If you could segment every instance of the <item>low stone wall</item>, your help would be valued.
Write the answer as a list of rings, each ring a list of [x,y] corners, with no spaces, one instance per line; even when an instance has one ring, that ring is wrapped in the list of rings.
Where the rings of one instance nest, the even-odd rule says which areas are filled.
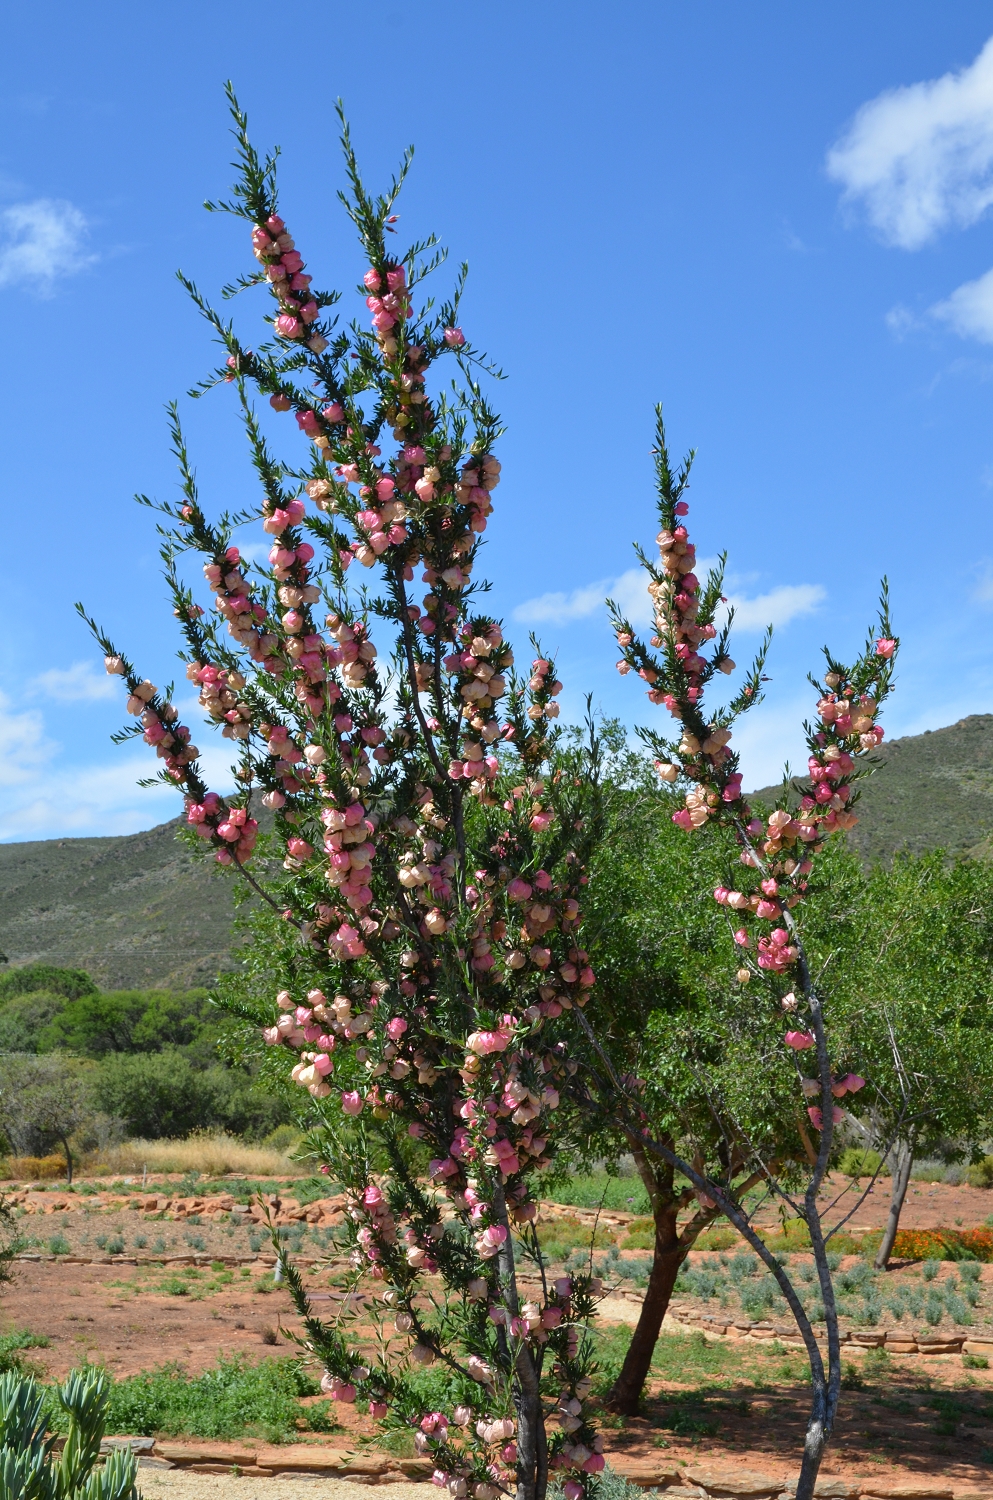
[[[266,1445],[247,1440],[241,1443],[181,1442],[122,1436],[104,1439],[102,1452],[125,1446],[136,1451],[141,1469],[178,1469],[194,1473],[285,1479],[308,1477],[339,1478],[366,1485],[429,1482],[433,1463],[424,1458],[400,1459],[382,1453],[359,1453],[304,1444]],[[661,1491],[665,1500],[795,1500],[795,1479],[785,1472],[763,1473],[740,1467],[721,1469],[717,1465],[675,1466],[656,1460],[606,1455],[613,1471],[641,1489]],[[866,1478],[836,1479],[827,1476],[818,1481],[815,1491],[820,1500],[990,1500],[979,1492],[959,1491],[940,1479],[888,1482]],[[425,1495],[437,1493],[432,1487]]]
[[[861,1329],[841,1332],[841,1343],[851,1348],[883,1348],[889,1353],[905,1355],[929,1355],[971,1353],[989,1357],[993,1362],[993,1329],[978,1330],[974,1333],[925,1334],[901,1329]],[[760,1341],[775,1338],[788,1345],[803,1348],[803,1342],[794,1323],[786,1324],[740,1319],[731,1320],[670,1305],[665,1323],[702,1331],[711,1336]]]

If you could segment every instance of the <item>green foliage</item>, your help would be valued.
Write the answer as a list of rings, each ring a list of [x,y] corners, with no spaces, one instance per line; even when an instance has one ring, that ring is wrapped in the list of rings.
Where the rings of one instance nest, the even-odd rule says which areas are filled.
[[[82,970],[59,968],[46,963],[34,963],[15,968],[0,976],[0,1005],[13,998],[40,992],[61,996],[68,1000],[72,1000],[82,995],[97,993],[97,986],[89,975]]]
[[[542,1196],[562,1205],[612,1210],[642,1214],[649,1213],[650,1205],[647,1193],[639,1178],[632,1176],[619,1176],[602,1170],[585,1174],[577,1174],[552,1183],[542,1192]]]
[[[293,1433],[296,1421],[305,1411],[299,1404],[299,1397],[317,1394],[319,1388],[306,1373],[300,1361],[293,1358],[267,1359],[250,1365],[242,1356],[221,1359],[214,1368],[192,1377],[175,1364],[115,1381],[110,1385],[108,1419],[111,1431],[147,1435],[158,1433],[181,1434],[210,1438],[232,1438],[251,1431],[277,1442]],[[309,1419],[321,1415],[306,1408]]]
[[[993,1155],[986,1155],[979,1161],[969,1166],[966,1172],[966,1180],[970,1186],[985,1188],[993,1187]]]
[[[41,990],[9,998],[0,1004],[0,1053],[16,1052],[33,1053],[39,1051],[39,1038],[67,1004],[65,997],[50,991]]]
[[[31,1378],[12,1370],[0,1376],[0,1489],[7,1500],[138,1500],[135,1482],[138,1459],[129,1449],[116,1450],[97,1468],[101,1441],[107,1428],[109,1377],[100,1370],[74,1371],[61,1387],[47,1393]],[[46,1429],[51,1424],[66,1434],[62,1454],[56,1455]]]
[[[842,1174],[854,1179],[869,1177],[881,1172],[882,1160],[880,1153],[868,1148],[848,1147],[841,1153],[838,1163],[838,1169]],[[888,1175],[887,1169],[884,1175]]]
[[[0,1336],[0,1374],[11,1372],[24,1372],[25,1363],[22,1357],[25,1350],[47,1347],[51,1344],[47,1336],[33,1333],[27,1330],[14,1329]]]
[[[219,1027],[215,1014],[211,1013],[207,992],[199,989],[182,994],[154,990],[142,991],[91,992],[70,1000],[50,1022],[39,1040],[39,1050],[66,1050],[80,1056],[99,1058],[111,1053],[141,1053],[161,1051],[165,1047],[193,1047],[203,1055],[203,1062],[214,1061]]]
[[[183,1136],[198,1128],[223,1125],[237,1134],[263,1135],[273,1128],[283,1110],[280,1100],[255,1089],[247,1073],[218,1065],[199,1069],[183,1053],[171,1049],[160,1052],[116,1053],[107,1056],[94,1076],[92,1089],[95,1102],[102,1111],[121,1120],[130,1134],[149,1139]]]

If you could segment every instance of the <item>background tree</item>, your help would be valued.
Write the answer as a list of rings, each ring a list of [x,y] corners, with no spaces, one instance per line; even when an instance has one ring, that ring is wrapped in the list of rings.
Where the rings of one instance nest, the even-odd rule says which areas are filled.
[[[0,1123],[15,1153],[19,1155],[43,1154],[55,1144],[60,1145],[66,1157],[67,1182],[72,1183],[74,1162],[71,1137],[91,1118],[92,1112],[86,1081],[65,1058],[52,1054],[47,1056],[9,1055],[0,1059]]]
[[[890,1156],[891,1206],[875,1265],[885,1269],[893,1248],[915,1156],[935,1152],[952,1139],[970,1157],[993,1128],[993,872],[985,861],[951,860],[940,850],[922,856],[898,855],[889,867],[877,867],[861,877],[846,935],[836,932],[823,960],[837,970],[831,986],[840,1008],[848,1011],[849,1048],[874,1086],[866,1111],[856,1114],[867,1143]]]
[[[682,801],[658,778],[649,760],[627,747],[625,732],[616,724],[605,726],[605,833],[591,862],[589,884],[584,897],[584,938],[599,980],[588,1014],[619,1069],[635,1080],[653,1136],[688,1158],[705,1175],[729,1177],[739,1198],[763,1180],[753,1164],[756,1146],[786,1175],[791,1157],[805,1161],[810,1137],[803,1131],[790,1075],[771,1085],[761,1049],[749,1034],[748,1016],[727,943],[726,921],[710,896],[722,868],[711,845],[688,840],[671,819]],[[574,1080],[569,1093],[580,1105],[570,1119],[576,1152],[586,1157],[630,1151],[649,1200],[654,1227],[652,1266],[636,1326],[608,1400],[615,1411],[636,1412],[679,1269],[703,1232],[721,1215],[717,1204],[692,1186],[670,1163],[647,1152],[637,1130],[616,1134],[611,1095],[601,1100]],[[724,1095],[734,1093],[736,1131],[713,1109],[715,1089]]]

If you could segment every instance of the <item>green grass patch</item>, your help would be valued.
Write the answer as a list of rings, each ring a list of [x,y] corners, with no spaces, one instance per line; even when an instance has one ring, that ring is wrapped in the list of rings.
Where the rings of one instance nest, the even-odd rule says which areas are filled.
[[[24,1351],[35,1348],[44,1348],[50,1346],[50,1340],[47,1336],[16,1329],[0,1336],[0,1374],[23,1371],[30,1373],[29,1363],[22,1359]]]
[[[589,1208],[603,1207],[609,1210],[628,1212],[643,1215],[651,1211],[647,1193],[639,1178],[633,1177],[619,1177],[602,1171],[569,1178],[544,1189],[542,1195],[551,1201],[566,1205]]]
[[[591,1246],[597,1250],[615,1244],[615,1237],[607,1228],[598,1225],[595,1229],[589,1224],[565,1216],[550,1221],[539,1228],[538,1237],[545,1256],[550,1261],[562,1260],[575,1251],[589,1252]]]
[[[298,1433],[303,1420],[314,1431],[332,1431],[335,1425],[328,1415],[329,1402],[302,1407],[299,1398],[318,1394],[319,1387],[296,1358],[266,1359],[252,1365],[242,1356],[220,1359],[216,1367],[193,1377],[176,1364],[111,1382],[107,1430],[109,1434],[192,1436],[225,1440],[248,1434],[274,1442],[284,1441]]]

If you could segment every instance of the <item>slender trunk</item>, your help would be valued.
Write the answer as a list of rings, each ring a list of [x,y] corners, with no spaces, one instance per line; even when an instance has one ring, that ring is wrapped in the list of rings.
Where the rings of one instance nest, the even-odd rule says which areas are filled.
[[[670,1202],[654,1213],[655,1227],[654,1257],[648,1285],[637,1323],[621,1369],[609,1394],[607,1403],[611,1410],[627,1416],[636,1414],[676,1278],[690,1246],[680,1245],[677,1222],[677,1206]]]
[[[900,1217],[909,1183],[914,1156],[914,1141],[912,1137],[907,1140],[895,1142],[892,1150],[893,1166],[891,1201],[887,1223],[874,1263],[876,1270],[886,1270],[898,1230]]]
[[[518,1339],[519,1346],[514,1365],[514,1398],[517,1415],[517,1477],[516,1500],[545,1500],[547,1485],[547,1449],[538,1370],[534,1356],[525,1339]],[[498,1265],[505,1305],[513,1318],[518,1316],[519,1306],[513,1245],[503,1188],[498,1183],[494,1189],[493,1200],[496,1218],[509,1232],[498,1253]]]
[[[59,1137],[66,1156],[67,1185],[71,1185],[73,1178],[73,1159],[70,1147],[68,1141],[64,1135]]]

